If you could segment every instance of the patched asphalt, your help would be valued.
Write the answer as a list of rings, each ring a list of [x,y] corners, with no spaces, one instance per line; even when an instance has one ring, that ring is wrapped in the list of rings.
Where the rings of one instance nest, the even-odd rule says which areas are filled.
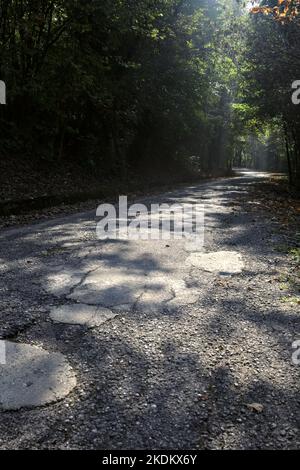
[[[240,205],[239,196],[247,193],[250,184],[265,176],[257,173],[247,173],[241,177],[213,181],[167,193],[144,202],[205,204],[205,246],[195,251],[182,240],[145,241],[139,240],[99,241],[96,237],[95,212],[68,216],[53,221],[0,232],[0,289],[1,313],[0,336],[9,346],[11,362],[0,364],[0,449],[214,449],[299,448],[299,382],[300,368],[292,364],[292,343],[300,337],[299,307],[283,303],[280,288],[273,280],[286,262],[285,257],[273,249],[272,238],[278,227],[266,214],[254,216]]]

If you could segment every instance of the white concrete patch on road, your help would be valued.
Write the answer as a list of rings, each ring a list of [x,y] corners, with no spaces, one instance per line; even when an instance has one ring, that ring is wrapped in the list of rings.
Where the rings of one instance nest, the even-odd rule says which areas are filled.
[[[48,276],[46,286],[47,291],[54,295],[58,297],[67,295],[71,291],[73,287],[80,283],[85,273],[73,270],[60,265],[55,268],[55,272],[53,272]]]
[[[124,304],[122,305],[114,306],[113,308],[113,312],[117,314],[118,313],[130,312],[132,309],[132,304]]]
[[[124,304],[133,306],[144,291],[146,281],[143,272],[134,272],[134,267],[123,269],[119,267],[105,268],[92,272],[88,275],[83,283],[75,289],[67,298],[86,304],[95,305],[100,305],[108,308]]]
[[[6,341],[6,364],[0,365],[0,409],[9,410],[17,410],[23,408],[37,407],[55,402],[64,398],[73,390],[76,385],[76,379],[75,372],[61,353],[55,353],[49,352],[41,348],[27,344],[14,343]]]
[[[190,255],[187,259],[187,263],[193,266],[209,272],[217,273],[221,275],[227,275],[238,274],[242,272],[244,268],[244,263],[241,254],[237,252],[233,251],[218,251],[220,252],[202,253],[194,253]]]
[[[160,278],[156,278],[158,279],[152,281],[152,284],[149,282],[148,288],[143,294],[138,301],[135,307],[137,311],[143,311],[147,313],[155,313],[162,312],[166,303],[174,298],[174,294],[164,280]]]
[[[187,276],[187,272],[182,271],[176,272],[176,269],[171,275],[166,273],[163,275],[154,275],[150,276],[148,289],[137,304],[137,310],[154,311],[161,311],[165,309],[169,310],[173,310],[179,307],[195,303],[199,297],[199,291],[195,288],[189,288],[185,280],[180,276]]]
[[[195,289],[186,289],[185,291],[180,294],[176,295],[176,297],[169,302],[168,302],[166,306],[168,311],[172,311],[176,310],[181,307],[194,304],[198,301],[200,294],[200,292]]]
[[[53,308],[50,314],[51,319],[55,322],[73,325],[79,325],[86,326],[92,328],[100,326],[106,322],[115,318],[117,314],[106,308],[81,304],[74,304],[72,305],[64,305],[60,307]]]
[[[150,263],[148,271],[146,265],[141,270],[138,262],[126,266],[125,268],[118,266],[110,267],[104,266],[89,274],[80,285],[74,288],[72,292],[67,298],[89,306],[93,309],[97,305],[111,310],[115,312],[135,310],[149,312],[158,312],[163,310],[168,303],[171,305],[179,304],[186,305],[195,302],[199,295],[196,289],[192,289],[188,288],[183,277],[187,276],[189,269],[184,264],[181,266],[176,264],[173,269],[164,269],[153,270]],[[92,310],[93,319],[94,317],[94,311]],[[173,300],[178,297],[177,302]]]

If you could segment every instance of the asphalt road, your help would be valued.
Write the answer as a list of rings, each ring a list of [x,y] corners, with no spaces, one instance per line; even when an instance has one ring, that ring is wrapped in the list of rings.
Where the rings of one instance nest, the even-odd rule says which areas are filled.
[[[300,337],[299,308],[283,302],[279,284],[274,282],[287,260],[274,249],[274,237],[279,236],[279,227],[269,214],[254,215],[241,204],[240,197],[244,200],[252,183],[267,176],[261,173],[246,172],[239,177],[212,181],[145,199],[144,203],[192,204],[205,207],[205,229],[204,246],[192,246],[184,240],[127,240],[101,241],[97,239],[95,212],[68,216],[48,222],[0,232],[0,336],[8,345],[6,363],[0,366],[0,449],[264,449],[271,448],[300,449],[299,383],[300,367],[292,363],[292,343]]]

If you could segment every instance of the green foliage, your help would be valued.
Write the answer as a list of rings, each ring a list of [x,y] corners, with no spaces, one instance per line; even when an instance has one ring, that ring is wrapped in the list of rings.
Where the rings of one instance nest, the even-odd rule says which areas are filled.
[[[290,255],[291,255],[298,265],[300,265],[300,248],[294,248],[289,251]]]
[[[33,159],[45,159],[50,162],[65,159],[75,160],[112,175],[120,175],[125,178],[132,171],[155,171],[190,168],[191,155],[201,173],[223,173],[231,166],[243,121],[242,108],[233,108],[232,104],[238,91],[239,70],[243,41],[240,37],[239,29],[244,20],[237,2],[221,0],[92,0],[88,2],[81,0],[0,0],[0,77],[7,82],[8,104],[0,113],[1,137],[1,158],[8,157],[12,153]],[[235,118],[235,111],[240,113],[241,118]]]
[[[255,111],[255,118],[259,124],[260,131],[267,122],[269,129],[273,128],[273,144],[277,140],[277,153],[280,160],[282,160],[284,146],[285,157],[290,176],[290,182],[300,184],[300,107],[292,103],[292,83],[299,79],[300,71],[299,49],[300,45],[300,33],[298,19],[294,21],[288,8],[285,13],[287,17],[275,18],[280,20],[275,22],[273,13],[266,15],[259,14],[250,16],[247,29],[244,57],[245,64],[243,68],[243,98],[247,105]],[[291,2],[284,2],[281,7],[283,11],[287,3],[291,6]],[[278,4],[276,0],[273,5],[269,2],[261,2],[274,6]]]

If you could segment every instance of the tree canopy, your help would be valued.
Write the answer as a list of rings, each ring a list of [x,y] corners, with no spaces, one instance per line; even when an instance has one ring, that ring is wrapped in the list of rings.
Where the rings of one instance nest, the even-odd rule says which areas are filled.
[[[163,171],[187,172],[192,169],[204,174],[224,174],[234,164],[251,159],[253,139],[260,145],[268,146],[268,135],[273,149],[281,162],[283,157],[281,130],[287,142],[291,174],[298,173],[299,124],[298,109],[291,104],[290,89],[292,81],[298,78],[300,30],[296,20],[299,1],[263,2],[252,11],[261,15],[249,15],[242,2],[237,0],[103,0],[0,0],[0,79],[5,81],[7,88],[7,106],[0,109],[0,158],[8,158],[13,154],[23,158],[46,160],[50,166],[57,161],[75,161],[104,175],[117,175],[125,179],[132,173]]]

